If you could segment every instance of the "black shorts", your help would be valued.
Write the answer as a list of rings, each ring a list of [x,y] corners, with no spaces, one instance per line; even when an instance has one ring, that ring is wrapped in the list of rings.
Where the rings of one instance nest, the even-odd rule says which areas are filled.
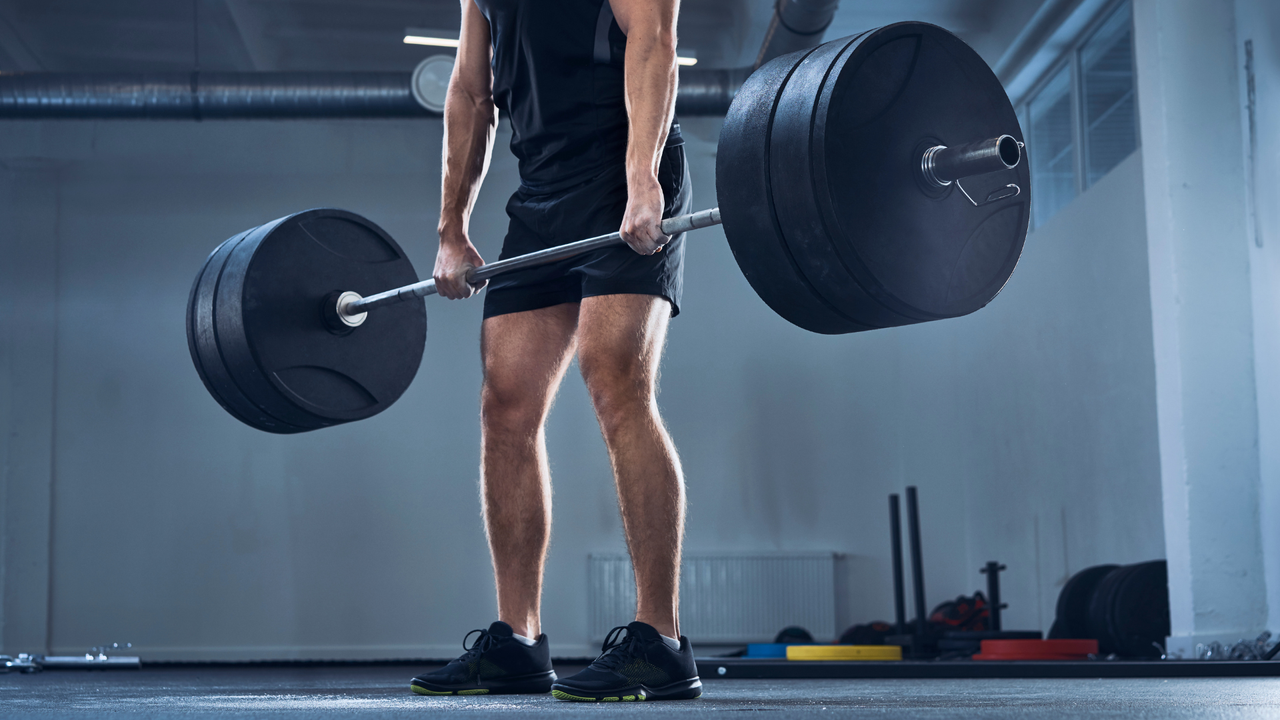
[[[678,314],[682,293],[684,248],[682,232],[658,253],[644,257],[625,244],[598,250],[558,262],[498,276],[489,281],[484,303],[484,318],[581,301],[585,297],[615,294],[646,294],[664,297],[671,303],[673,316]],[[628,200],[625,173],[619,168],[557,192],[538,194],[522,186],[506,204],[510,223],[499,260],[591,237],[615,232],[619,230]],[[664,148],[657,175],[665,197],[664,218],[690,212],[691,188],[683,145]]]

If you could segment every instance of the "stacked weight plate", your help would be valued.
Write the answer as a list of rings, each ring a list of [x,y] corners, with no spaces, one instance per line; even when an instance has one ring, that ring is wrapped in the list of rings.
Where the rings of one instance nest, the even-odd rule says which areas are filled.
[[[900,23],[777,58],[753,73],[734,99],[720,137],[717,165],[717,189],[727,239],[744,274],[765,303],[794,324],[817,333],[844,333],[960,316],[981,308],[997,295],[1016,267],[1027,232],[1030,184],[1027,162],[1011,170],[962,180],[975,205],[954,184],[938,190],[927,185],[920,172],[920,154],[933,145],[956,146],[1007,134],[1023,140],[1016,115],[998,79],[976,53],[948,31],[923,23]],[[1019,195],[987,203],[987,198],[1010,183],[1020,186]]]
[[[365,295],[416,282],[418,278],[401,247],[377,225],[351,212],[319,208],[284,217],[228,239],[208,257],[188,297],[187,329],[189,348],[198,373],[211,394],[234,417],[255,428],[276,433],[296,433],[372,417],[396,401],[412,381],[422,360],[426,336],[426,316],[424,303],[403,303],[371,313],[364,324],[344,336],[329,331],[323,317],[324,299],[334,291],[349,290]]]
[[[1136,658],[1158,657],[1162,652],[1163,643],[1170,632],[1170,617],[1166,561],[1158,560],[1130,565],[1103,565],[1086,568],[1072,576],[1064,586],[1058,598],[1056,616],[1049,636],[1054,639],[1089,638],[1097,640],[1100,654]]]
[[[1106,574],[1098,583],[1090,599],[1088,614],[1089,635],[1097,639],[1103,654],[1113,653],[1126,657],[1160,657],[1165,640],[1170,633],[1170,620],[1166,561],[1159,560],[1118,567]]]

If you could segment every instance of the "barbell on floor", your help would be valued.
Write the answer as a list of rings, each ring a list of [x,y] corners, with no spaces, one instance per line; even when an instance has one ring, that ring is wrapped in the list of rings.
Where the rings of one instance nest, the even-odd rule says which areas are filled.
[[[900,23],[776,58],[750,77],[737,95],[722,127],[715,168],[719,207],[663,221],[664,233],[675,234],[722,223],[735,259],[757,294],[782,317],[805,329],[830,335],[967,315],[991,301],[1009,278],[1020,256],[1028,224],[1029,181],[1016,116],[998,80],[977,54],[947,31],[925,23]],[[419,281],[402,248],[376,224],[347,211],[320,208],[288,216],[231,237],[208,257],[191,290],[187,318],[189,348],[204,385],[229,413],[257,429],[290,434],[367,418],[389,407],[409,386],[421,363],[426,335],[425,306],[407,301],[435,293],[434,280]],[[484,265],[467,276],[475,282],[624,242],[614,233]]]

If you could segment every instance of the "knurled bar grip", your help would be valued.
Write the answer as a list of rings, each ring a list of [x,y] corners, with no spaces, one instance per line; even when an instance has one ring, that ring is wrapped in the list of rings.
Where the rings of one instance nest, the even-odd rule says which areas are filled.
[[[594,250],[624,243],[619,232],[586,239],[484,265],[467,273],[467,282],[474,284],[505,273],[546,264],[576,256]],[[349,317],[383,306],[435,294],[437,291],[434,278],[390,290],[342,304],[338,313]],[[718,207],[667,219],[661,223],[662,233],[671,236],[692,230],[722,224]]]

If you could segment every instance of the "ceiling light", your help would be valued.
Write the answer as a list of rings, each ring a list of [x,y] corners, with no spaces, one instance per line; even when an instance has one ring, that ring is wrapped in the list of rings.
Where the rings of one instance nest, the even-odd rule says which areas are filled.
[[[694,57],[683,57],[677,56],[676,60],[678,66],[692,66],[697,63],[697,59]]]
[[[459,47],[458,31],[410,27],[405,29],[404,43],[438,47],[455,48]]]
[[[422,36],[406,35],[404,38],[404,44],[411,44],[442,47],[455,48],[459,47],[460,40],[444,38]]]

